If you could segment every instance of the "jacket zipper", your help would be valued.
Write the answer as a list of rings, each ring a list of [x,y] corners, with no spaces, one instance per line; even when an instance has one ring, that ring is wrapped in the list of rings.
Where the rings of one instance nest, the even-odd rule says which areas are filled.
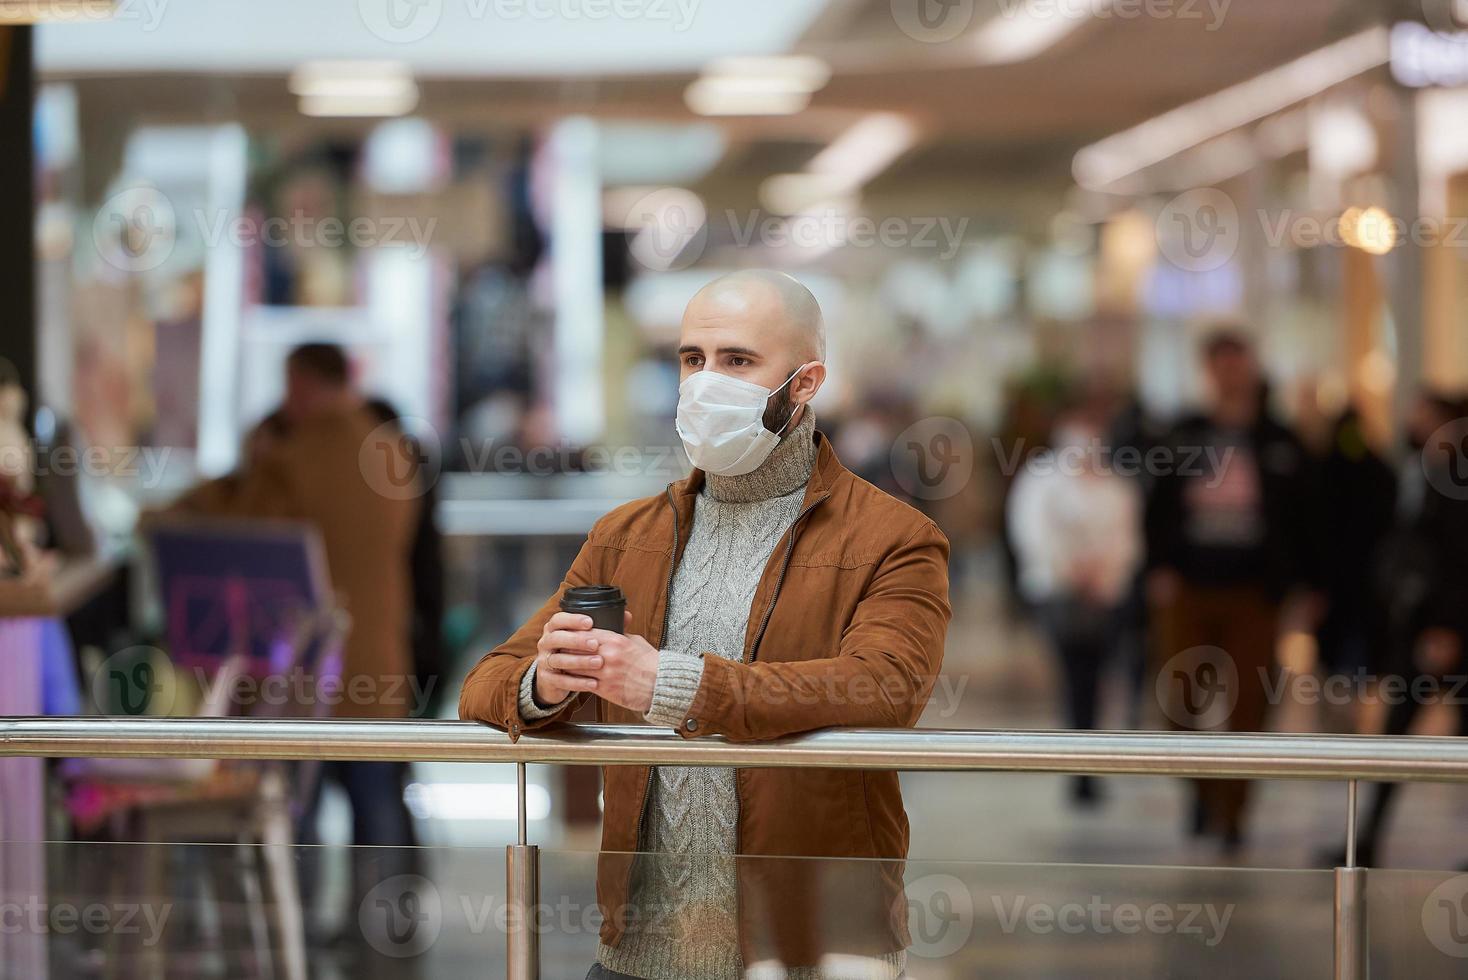
[[[747,655],[744,660],[747,664],[755,659],[759,645],[766,630],[785,580],[793,550],[797,529],[802,520],[818,505],[826,499],[825,494],[815,499],[798,514],[788,530],[786,548],[773,593],[764,613],[759,627]]]
[[[787,543],[775,587],[745,661],[752,662],[767,627],[784,582],[793,551],[797,529],[804,518],[816,506],[826,499],[825,494],[815,499],[798,514],[787,531]],[[738,818],[742,813],[743,803],[739,793],[738,779],[739,775],[736,768],[736,801],[740,814],[736,815],[735,868],[736,929],[743,919],[742,892],[738,884],[738,860],[742,850],[742,820]]]

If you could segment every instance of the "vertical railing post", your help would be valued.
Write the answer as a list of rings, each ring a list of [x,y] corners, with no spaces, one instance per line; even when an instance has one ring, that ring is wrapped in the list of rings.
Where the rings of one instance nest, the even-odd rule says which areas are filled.
[[[507,847],[507,980],[539,980],[539,937],[536,911],[539,903],[539,848],[528,843],[528,832],[525,763],[517,763],[517,843]]]
[[[1334,882],[1334,980],[1367,980],[1369,973],[1369,933],[1366,896],[1366,869],[1356,866],[1358,800],[1358,780],[1350,780],[1348,784],[1346,866],[1336,868]]]

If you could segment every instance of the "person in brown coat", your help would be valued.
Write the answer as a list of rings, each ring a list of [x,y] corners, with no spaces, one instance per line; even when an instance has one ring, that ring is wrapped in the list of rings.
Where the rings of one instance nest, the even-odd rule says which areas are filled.
[[[332,585],[350,618],[340,687],[322,694],[335,717],[399,719],[415,714],[423,698],[414,675],[409,640],[409,557],[418,517],[420,495],[415,460],[405,459],[396,427],[384,428],[351,385],[348,361],[339,346],[307,343],[291,352],[286,365],[286,396],[281,409],[260,425],[248,441],[247,461],[238,473],[200,485],[170,508],[179,513],[302,520],[311,523],[321,534]],[[340,781],[352,802],[356,845],[401,846],[412,842],[411,825],[402,797],[404,766],[399,763],[358,762],[327,764],[321,778]],[[301,832],[304,840],[312,839],[311,803]]]

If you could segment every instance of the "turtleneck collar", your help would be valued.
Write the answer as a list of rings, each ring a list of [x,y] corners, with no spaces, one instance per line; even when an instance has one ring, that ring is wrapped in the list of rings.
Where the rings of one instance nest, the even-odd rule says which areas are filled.
[[[705,475],[704,490],[712,499],[731,502],[752,502],[770,499],[790,493],[806,485],[810,478],[817,455],[815,439],[815,414],[808,403],[797,426],[786,433],[766,461],[750,473],[738,476],[723,476],[711,473]]]

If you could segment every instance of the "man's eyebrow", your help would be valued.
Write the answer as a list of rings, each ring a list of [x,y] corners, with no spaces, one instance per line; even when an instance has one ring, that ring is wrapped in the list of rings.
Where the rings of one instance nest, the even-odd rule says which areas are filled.
[[[718,347],[715,354],[743,356],[753,358],[758,358],[762,356],[756,351],[750,348],[735,346]],[[678,350],[679,355],[691,353],[703,353],[703,348],[696,344],[683,344]]]

